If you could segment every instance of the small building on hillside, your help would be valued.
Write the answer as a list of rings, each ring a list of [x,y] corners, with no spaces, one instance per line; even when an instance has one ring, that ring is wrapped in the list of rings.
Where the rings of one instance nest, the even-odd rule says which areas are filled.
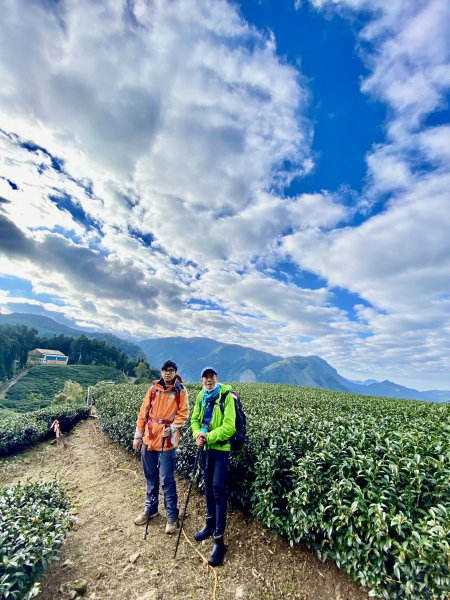
[[[68,357],[61,352],[57,350],[36,348],[28,353],[28,360],[31,364],[52,365],[59,365],[63,366],[68,364]]]

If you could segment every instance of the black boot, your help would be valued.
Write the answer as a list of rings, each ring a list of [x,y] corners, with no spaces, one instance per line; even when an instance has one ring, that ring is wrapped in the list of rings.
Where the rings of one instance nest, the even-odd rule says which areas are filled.
[[[194,539],[199,542],[205,540],[213,535],[215,527],[215,517],[207,517],[206,520],[205,526],[194,534]]]
[[[223,535],[219,537],[214,537],[214,544],[210,557],[209,555],[208,564],[214,567],[222,564],[223,560],[227,547],[224,543]]]

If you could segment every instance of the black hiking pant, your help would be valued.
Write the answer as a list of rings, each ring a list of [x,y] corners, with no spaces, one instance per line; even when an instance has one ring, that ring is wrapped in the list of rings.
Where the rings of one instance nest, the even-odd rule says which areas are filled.
[[[228,470],[229,456],[230,452],[220,450],[208,449],[202,453],[202,463],[204,471],[205,491],[207,510],[207,517],[215,517],[215,527],[214,536],[217,537],[223,536],[225,530],[227,511],[227,498],[226,489]]]

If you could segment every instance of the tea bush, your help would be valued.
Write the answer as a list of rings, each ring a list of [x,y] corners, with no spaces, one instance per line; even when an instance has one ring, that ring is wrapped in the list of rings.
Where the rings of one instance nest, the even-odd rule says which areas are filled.
[[[36,581],[46,570],[50,562],[58,556],[62,542],[73,521],[70,515],[70,506],[68,498],[58,482],[48,483],[19,484],[13,487],[0,489],[0,545],[2,549],[0,567],[0,598],[27,600],[39,594],[40,584]]]
[[[371,595],[389,599],[395,598],[448,600],[450,592],[450,411],[448,405],[364,396],[284,385],[238,383],[232,386],[241,395],[247,415],[249,441],[242,450],[231,457],[230,492],[233,499],[267,526],[288,538],[291,544],[302,542],[314,547],[323,560],[330,558],[363,585],[371,588]],[[126,448],[131,449],[137,414],[147,387],[127,385],[104,387],[97,386],[97,409],[100,426]],[[182,433],[176,468],[180,473],[189,474],[196,452],[188,426]],[[188,385],[191,407],[199,386]]]
[[[4,417],[0,421],[0,457],[17,452],[51,435],[50,425],[55,418],[59,420],[62,432],[66,432],[73,428],[78,421],[88,416],[91,409],[84,404],[55,404],[36,411]]]
[[[101,365],[75,365],[59,366],[47,365],[45,366],[33,366],[24,377],[8,390],[5,398],[2,402],[3,407],[19,412],[24,413],[37,410],[49,405],[57,393],[63,390],[64,385],[67,380],[75,381],[85,388],[104,380],[121,381],[125,379],[123,373],[115,368]]]

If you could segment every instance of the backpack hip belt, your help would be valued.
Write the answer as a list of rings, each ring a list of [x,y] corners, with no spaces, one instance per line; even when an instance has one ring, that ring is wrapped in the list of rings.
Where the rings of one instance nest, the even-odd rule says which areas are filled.
[[[166,425],[170,425],[174,422],[174,418],[170,419],[162,419],[149,416],[147,424],[148,428],[148,434],[150,439],[152,438],[153,434],[153,426],[152,428],[153,423],[161,424]],[[166,445],[167,450],[169,447],[173,445],[173,443],[170,437],[167,440]]]
[[[174,419],[165,419],[157,418],[149,416],[148,420],[152,422],[153,423],[163,424],[166,425],[170,425],[173,423]]]

